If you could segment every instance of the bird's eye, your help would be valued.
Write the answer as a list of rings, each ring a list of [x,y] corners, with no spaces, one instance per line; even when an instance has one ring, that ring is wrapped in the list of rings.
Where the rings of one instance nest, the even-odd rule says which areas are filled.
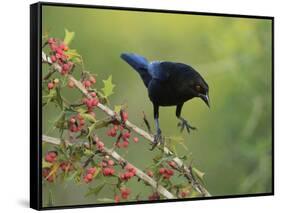
[[[196,85],[195,87],[196,91],[200,92],[201,90],[201,86],[200,85]]]

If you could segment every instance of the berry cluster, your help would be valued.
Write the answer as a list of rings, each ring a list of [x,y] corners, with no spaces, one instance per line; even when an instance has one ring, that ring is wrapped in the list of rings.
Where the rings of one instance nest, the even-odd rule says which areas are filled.
[[[115,171],[113,167],[115,163],[114,162],[114,161],[110,159],[108,160],[103,160],[101,164],[103,168],[102,167],[102,172],[104,176],[110,176],[114,175]]]
[[[49,151],[45,156],[45,161],[50,163],[54,163],[57,159],[57,152],[55,151]]]
[[[110,137],[114,137],[118,136],[117,139],[116,143],[116,147],[121,148],[127,148],[129,144],[129,140],[131,136],[131,135],[130,131],[124,129],[124,127],[122,123],[121,125],[117,123],[118,124],[114,124],[113,127],[109,128],[107,132],[107,135]],[[136,143],[140,140],[136,137],[133,137],[133,141]],[[122,142],[121,140],[122,138]]]
[[[48,41],[49,46],[52,52],[50,57],[53,64],[54,62],[58,63],[61,67],[61,74],[64,75],[69,73],[73,66],[73,63],[70,61],[68,61],[68,55],[64,53],[67,51],[68,51],[68,46],[61,41],[57,39],[53,38],[49,38]]]
[[[81,131],[81,130],[83,127],[85,123],[85,121],[83,117],[79,114],[78,114],[74,116],[71,116],[69,119],[69,130],[72,132],[77,132]]]
[[[60,169],[64,172],[68,172],[72,170],[73,170],[73,166],[72,163],[68,162],[65,161],[65,162],[60,163]]]
[[[88,110],[88,112],[92,112],[93,108],[97,106],[99,102],[99,100],[97,96],[96,98],[96,93],[92,92],[94,93],[91,93],[91,94],[93,98],[85,98],[82,100],[83,104],[85,104],[87,106]]]
[[[96,81],[95,77],[91,76],[87,79],[85,79],[82,81],[82,85],[83,84],[85,88],[90,88],[92,85],[96,83]]]
[[[92,181],[94,174],[95,176],[96,171],[96,167],[92,167],[88,168],[84,177],[83,178],[84,182],[87,183],[91,182]]]
[[[102,152],[104,149],[104,144],[97,136],[95,139],[96,145],[96,149]]]
[[[127,164],[125,167],[125,171],[126,169],[125,173],[121,173],[119,176],[120,179],[124,181],[127,181],[136,175],[136,171],[135,166],[134,168],[131,164]]]
[[[159,174],[161,174],[162,175],[164,179],[170,179],[171,175],[172,177],[174,173],[173,170],[167,168],[161,167],[159,170]]]

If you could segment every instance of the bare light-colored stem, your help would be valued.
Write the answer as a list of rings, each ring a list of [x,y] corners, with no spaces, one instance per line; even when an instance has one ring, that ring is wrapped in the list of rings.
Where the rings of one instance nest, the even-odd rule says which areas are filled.
[[[211,196],[211,195],[203,185],[199,182],[197,180],[193,175],[191,166],[188,166],[184,165],[183,161],[177,157],[174,157],[173,160],[177,165],[178,168],[182,170],[185,176],[188,180],[189,182],[196,191],[200,193],[200,195],[204,197],[208,197]],[[126,127],[145,138],[145,139],[151,143],[153,143],[154,139],[153,135],[150,134],[144,130],[127,120],[125,123]],[[73,76],[69,74],[68,77],[74,84],[87,98],[91,99],[92,97],[91,95],[83,85],[81,82],[76,80]],[[115,118],[121,122],[121,117],[108,107],[100,103],[96,106],[109,116],[115,116]],[[61,68],[58,64],[54,63],[52,63],[49,57],[43,52],[42,53],[42,62],[44,62],[49,64],[54,67],[53,68],[59,72],[61,72]],[[169,155],[173,155],[175,154],[166,147],[164,147],[164,152]]]
[[[175,199],[176,197],[164,187],[156,182],[155,180],[150,177],[141,170],[136,167],[121,156],[113,149],[112,149],[105,147],[104,147],[102,151],[109,156],[114,159],[121,164],[125,165],[127,164],[131,164],[136,170],[136,176],[153,187],[158,193],[162,195],[168,199]],[[45,135],[43,135],[42,138],[43,142],[50,143],[55,145],[59,145],[61,141],[60,140],[60,139],[52,137]],[[87,142],[84,143],[87,144]]]

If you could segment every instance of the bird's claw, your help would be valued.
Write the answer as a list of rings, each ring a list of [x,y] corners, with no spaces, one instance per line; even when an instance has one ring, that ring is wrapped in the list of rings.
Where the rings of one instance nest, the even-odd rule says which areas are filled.
[[[162,135],[160,130],[159,129],[155,135],[154,134],[154,139],[152,143],[152,146],[150,150],[152,151],[159,143],[162,144],[163,142],[163,140]]]
[[[178,124],[178,127],[182,128],[180,129],[181,133],[184,129],[185,127],[187,131],[189,134],[190,132],[190,130],[197,130],[197,128],[190,125],[187,121],[188,120],[182,119],[181,120]]]

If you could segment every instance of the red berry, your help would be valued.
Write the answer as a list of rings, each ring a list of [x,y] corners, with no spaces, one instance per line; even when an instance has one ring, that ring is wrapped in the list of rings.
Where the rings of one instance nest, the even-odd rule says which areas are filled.
[[[70,67],[69,66],[68,64],[63,64],[62,69],[64,71],[68,71]]]
[[[124,111],[121,112],[121,117],[124,122],[126,122],[128,119],[128,113]]]
[[[129,144],[129,142],[127,141],[123,141],[122,146],[125,148],[127,148]]]
[[[134,137],[133,140],[136,144],[139,140],[137,137]]]
[[[76,122],[75,118],[70,118],[70,123],[74,123],[73,124]]]
[[[56,62],[57,59],[55,55],[52,55],[51,58],[52,63]]]
[[[104,143],[99,141],[99,142],[96,143],[96,146],[98,150],[102,151],[104,148]]]
[[[59,47],[57,47],[56,50],[57,53],[61,55],[63,54],[63,50]]]
[[[94,177],[93,176],[91,173],[88,173],[86,176],[87,179],[90,180]]]
[[[122,188],[121,191],[121,196],[123,199],[127,199],[130,193],[130,190],[127,188]]]
[[[85,123],[85,122],[82,118],[79,123],[82,127]]]
[[[48,41],[49,44],[53,44],[55,42],[54,38],[49,38]]]
[[[176,163],[173,161],[169,161],[168,163],[170,167],[175,168],[176,168]]]
[[[91,104],[92,108],[93,106],[97,106],[99,102],[100,101],[96,98],[92,98],[94,99],[91,99]]]
[[[49,155],[53,158],[54,158],[58,155],[57,154],[55,151],[51,151],[47,153],[49,154],[47,155]]]
[[[165,168],[160,168],[159,171],[160,174],[164,174],[166,170]]]
[[[92,92],[91,95],[92,97],[96,97],[96,93],[94,92]]]
[[[107,167],[103,169],[103,175],[105,176],[109,176],[111,173],[111,169]]]
[[[46,155],[45,157],[45,161],[51,163],[55,162],[54,161],[54,160],[50,155]]]
[[[77,132],[78,130],[78,128],[74,125],[73,124],[70,128],[70,131],[73,132]]]
[[[112,160],[108,160],[108,164],[109,166],[113,166],[114,165],[114,161]]]
[[[87,171],[88,174],[92,174],[93,175],[96,171],[96,167],[90,167],[92,168],[88,168]]]
[[[115,195],[114,198],[115,203],[119,203],[120,201],[120,197],[117,195]]]
[[[117,126],[119,125],[114,125],[114,129],[117,131],[119,127]]]
[[[180,195],[181,195],[182,198],[185,198],[188,194],[188,192],[184,191],[182,191]]]
[[[166,172],[165,170],[166,174],[169,174],[167,175],[172,176],[174,174],[173,170],[167,169],[166,168]]]
[[[89,80],[85,80],[87,81],[84,81],[84,86],[87,88],[91,86],[91,82]]]
[[[130,138],[130,132],[125,132],[126,133],[123,133],[122,137],[125,141],[126,140]]]
[[[50,90],[54,88],[54,83],[53,82],[49,82],[48,85],[48,89]]]

